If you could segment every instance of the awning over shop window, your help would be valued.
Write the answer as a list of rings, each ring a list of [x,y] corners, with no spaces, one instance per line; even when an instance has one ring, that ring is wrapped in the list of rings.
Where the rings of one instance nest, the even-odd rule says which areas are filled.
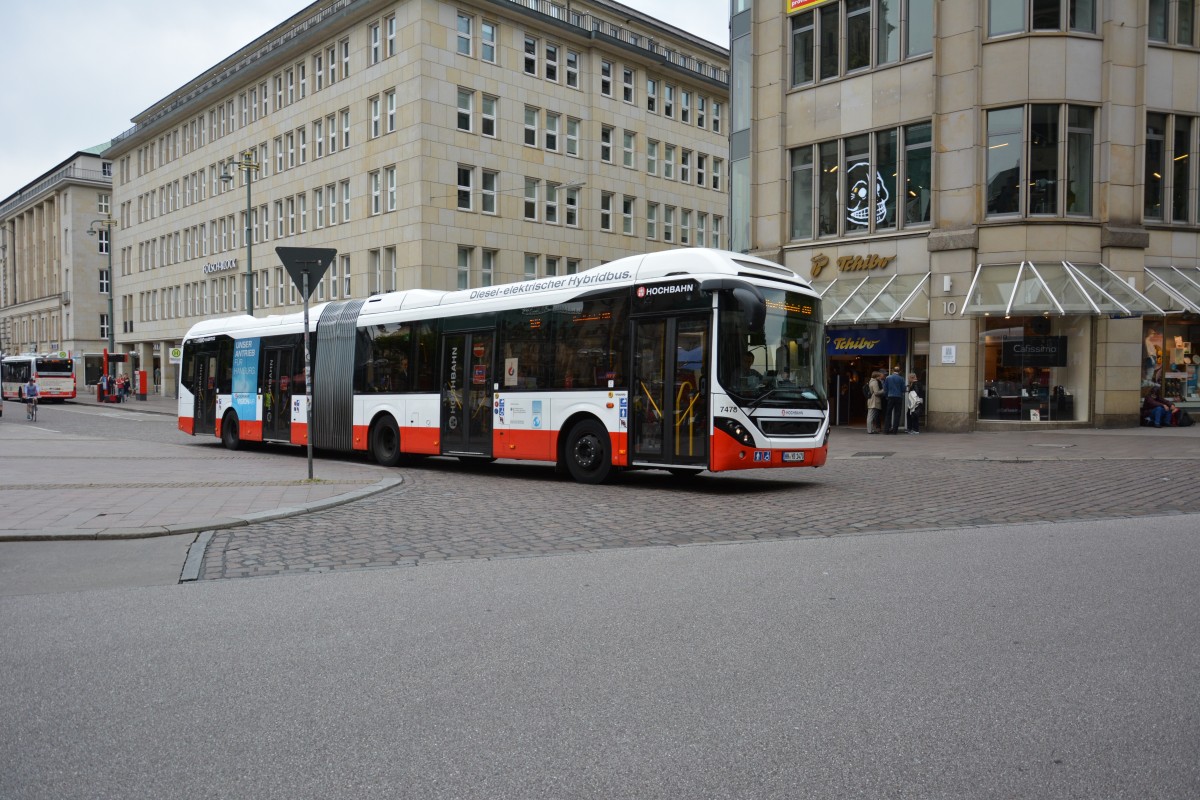
[[[1069,315],[1107,315],[1134,316],[1163,313],[1162,309],[1103,264],[1076,264],[1068,261],[1040,263],[1026,261],[1016,264],[982,264],[978,266],[961,313],[967,315],[1033,316],[1046,314]]]
[[[930,318],[928,284],[929,272],[922,274],[838,278],[825,287],[814,287],[821,294],[824,321],[827,325],[835,324],[889,323],[898,321],[928,322]]]
[[[1200,268],[1190,267],[1155,266],[1145,268],[1146,278],[1145,294],[1150,297],[1167,313],[1179,313],[1188,312],[1200,314]]]

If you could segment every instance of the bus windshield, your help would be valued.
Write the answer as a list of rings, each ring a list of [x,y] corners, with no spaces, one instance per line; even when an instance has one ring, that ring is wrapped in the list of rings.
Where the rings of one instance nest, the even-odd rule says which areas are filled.
[[[818,299],[783,290],[761,288],[766,311],[761,330],[735,297],[723,293],[720,300],[721,333],[717,364],[719,381],[736,400],[752,406],[827,408],[823,347],[823,328]]]

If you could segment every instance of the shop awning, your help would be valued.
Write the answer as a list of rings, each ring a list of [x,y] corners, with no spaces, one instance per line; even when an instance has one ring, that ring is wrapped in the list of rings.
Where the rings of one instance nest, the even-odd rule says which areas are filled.
[[[928,322],[930,318],[928,284],[929,272],[922,274],[838,278],[825,287],[814,287],[821,294],[824,319],[825,324],[890,323],[899,321]]]
[[[1145,294],[1150,297],[1167,313],[1179,313],[1188,312],[1200,314],[1200,268],[1194,267],[1153,266],[1145,268],[1146,280]]]
[[[1025,261],[1012,264],[982,264],[978,266],[962,309],[961,315],[979,315],[1028,316],[1045,314],[1139,316],[1146,314],[1163,314],[1162,309],[1101,263],[1079,264],[1066,261],[1037,263]]]

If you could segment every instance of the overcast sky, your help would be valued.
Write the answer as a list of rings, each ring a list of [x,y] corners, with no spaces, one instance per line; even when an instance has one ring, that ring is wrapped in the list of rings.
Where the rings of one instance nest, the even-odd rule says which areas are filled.
[[[101,4],[79,0],[43,0],[7,4],[3,15],[4,45],[0,50],[0,164],[0,201],[79,151],[101,144],[132,127],[131,118],[280,22],[310,5],[304,0],[208,0],[197,2],[165,3],[160,0],[124,0]],[[625,0],[625,4],[691,33],[728,47],[728,0]]]

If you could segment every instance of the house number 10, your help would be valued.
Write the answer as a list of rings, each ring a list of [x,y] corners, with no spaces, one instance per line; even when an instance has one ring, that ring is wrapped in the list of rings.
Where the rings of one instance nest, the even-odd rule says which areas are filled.
[[[949,315],[954,315],[956,312],[956,303],[953,301],[943,301],[943,310],[944,314]]]

